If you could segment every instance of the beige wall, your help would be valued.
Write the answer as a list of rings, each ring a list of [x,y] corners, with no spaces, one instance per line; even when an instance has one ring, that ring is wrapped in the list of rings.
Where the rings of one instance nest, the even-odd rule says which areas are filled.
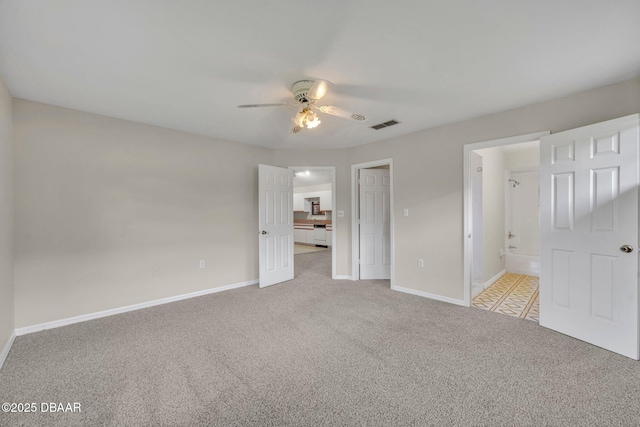
[[[539,162],[540,158],[539,153],[539,147],[531,147],[521,151],[510,152],[505,154],[505,166],[507,170],[536,169],[539,167]]]
[[[337,187],[333,218],[337,231],[337,275],[351,275],[351,189],[350,166],[354,164],[393,157],[395,226],[395,285],[459,300],[463,299],[463,201],[462,164],[463,144],[546,130],[556,132],[640,112],[640,78],[563,98],[440,127],[346,150],[267,150],[20,100],[14,101],[15,187],[17,208],[15,277],[16,327],[20,327],[257,278],[257,163],[267,163],[283,166],[335,166]],[[208,261],[206,270],[196,268],[199,258]],[[417,258],[425,259],[425,268],[417,268]],[[404,208],[410,209],[408,218],[401,215]],[[345,216],[338,219],[336,211],[345,211]]]
[[[505,258],[500,256],[500,251],[505,249],[505,156],[501,148],[488,148],[475,151],[482,157],[482,233],[483,251],[482,255],[483,267],[483,283],[494,277],[505,268]]]
[[[16,219],[15,287],[16,328],[251,280],[258,279],[257,190],[257,168],[259,163],[272,163],[273,151],[266,149],[204,137],[23,100],[15,99],[14,104]],[[198,269],[200,259],[206,260],[206,269]]]
[[[461,300],[463,296],[463,149],[464,144],[548,130],[557,132],[640,112],[640,77],[633,80],[603,87],[550,101],[477,118],[355,148],[349,150],[349,163],[357,163],[393,157],[395,235],[396,285]],[[340,179],[337,190],[343,194],[348,191],[348,184]],[[417,258],[425,258],[425,268],[417,268]],[[410,215],[404,218],[401,211],[408,207]],[[347,252],[346,248],[341,248],[341,253]]]
[[[13,160],[12,147],[12,97],[0,76],[0,353],[3,349],[14,331],[14,304],[13,271],[14,218]]]

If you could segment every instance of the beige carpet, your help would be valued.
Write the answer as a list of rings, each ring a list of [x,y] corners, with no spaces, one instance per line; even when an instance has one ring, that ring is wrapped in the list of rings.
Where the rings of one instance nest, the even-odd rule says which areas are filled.
[[[330,251],[296,255],[296,278],[290,282],[262,289],[252,286],[18,337],[0,374],[0,402],[80,402],[82,413],[34,414],[0,413],[1,426],[482,426],[637,426],[640,419],[640,363],[548,330],[532,322],[392,291],[388,281],[331,281]]]

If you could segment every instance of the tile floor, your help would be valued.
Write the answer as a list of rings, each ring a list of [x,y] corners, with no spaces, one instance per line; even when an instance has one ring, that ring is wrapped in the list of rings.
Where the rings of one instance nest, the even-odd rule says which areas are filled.
[[[537,322],[539,321],[539,277],[531,276],[510,273],[506,273],[492,285],[476,296],[473,300],[472,305],[477,308],[496,312]]]

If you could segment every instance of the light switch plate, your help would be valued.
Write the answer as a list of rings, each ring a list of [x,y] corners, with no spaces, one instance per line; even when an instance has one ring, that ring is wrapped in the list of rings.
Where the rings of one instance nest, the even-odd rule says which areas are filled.
[[[407,217],[409,216],[409,210],[405,208],[404,211],[404,216]]]

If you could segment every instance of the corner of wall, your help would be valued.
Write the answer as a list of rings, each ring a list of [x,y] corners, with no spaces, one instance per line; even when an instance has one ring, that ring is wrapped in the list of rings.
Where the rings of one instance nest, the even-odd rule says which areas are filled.
[[[1,370],[7,358],[14,341],[16,337],[16,334],[14,330],[10,336],[8,340],[0,352],[0,368]]]
[[[13,98],[0,75],[0,369],[7,356],[15,337],[14,267],[14,181],[13,128]]]

